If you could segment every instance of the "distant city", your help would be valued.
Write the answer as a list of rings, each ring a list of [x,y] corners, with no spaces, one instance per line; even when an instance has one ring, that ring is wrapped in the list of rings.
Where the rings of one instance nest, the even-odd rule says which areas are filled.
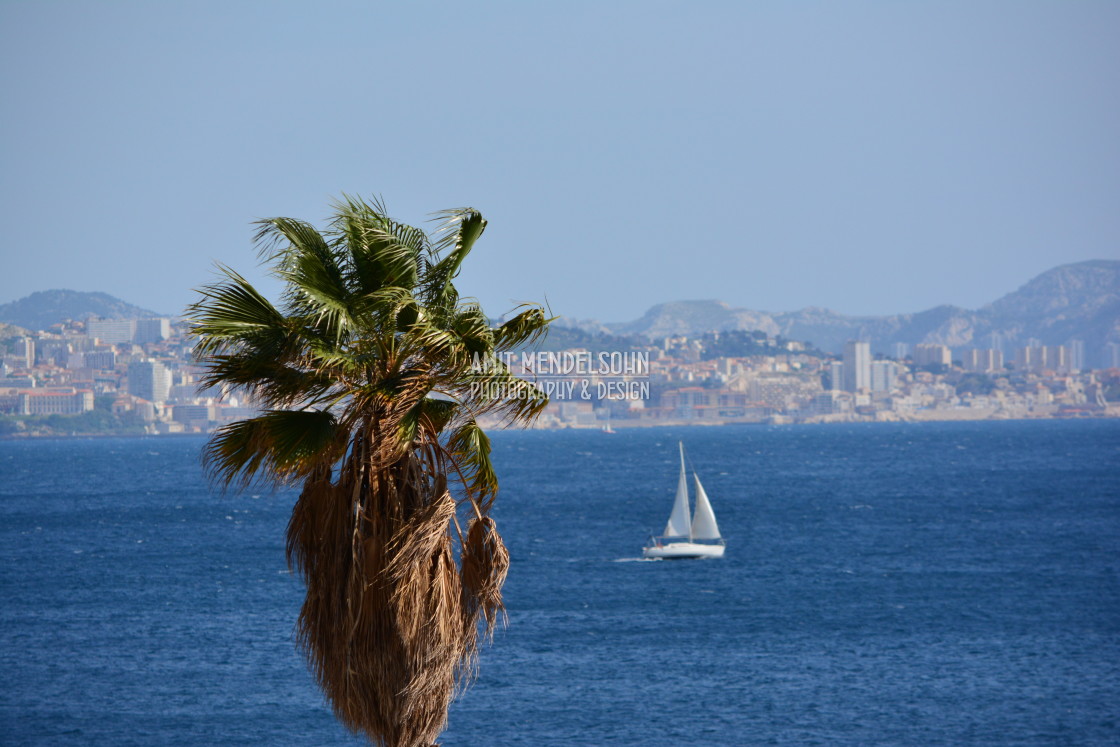
[[[999,349],[969,349],[956,352],[944,345],[895,343],[893,356],[872,355],[869,341],[849,341],[840,356],[806,352],[802,343],[765,338],[758,341],[771,352],[742,356],[713,358],[705,345],[727,335],[713,334],[701,339],[684,336],[668,338],[650,349],[649,399],[618,397],[595,401],[553,401],[541,422],[544,427],[580,426],[585,427],[746,423],[798,423],[1049,418],[1056,417],[1114,417],[1120,414],[1120,344],[1111,343],[1112,366],[1103,370],[1086,370],[1084,345],[1048,346],[1031,343],[1015,350],[1009,361]]]
[[[555,398],[536,425],[543,428],[603,428],[693,424],[900,421],[1077,417],[1115,417],[1120,415],[1120,343],[1106,343],[1107,366],[1090,369],[1083,341],[1051,346],[1031,339],[1009,351],[996,347],[953,349],[944,345],[894,343],[890,354],[873,354],[870,341],[849,340],[840,354],[823,353],[804,344],[754,331],[667,336],[620,355],[638,355],[642,365],[623,371],[549,376],[550,390],[584,394]],[[171,317],[66,321],[42,330],[0,338],[0,435],[8,437],[113,433],[158,434],[204,433],[259,412],[254,402],[242,392],[200,388],[201,368],[193,361],[187,328]],[[585,355],[585,349],[575,346],[570,352]]]
[[[546,392],[552,400],[536,427],[579,428],[738,423],[795,423],[1101,417],[1120,416],[1120,261],[1095,260],[1056,267],[976,312],[950,307],[887,317],[848,317],[819,308],[781,314],[736,309],[717,301],[677,301],[654,306],[640,320],[612,325],[560,317],[535,349],[517,352],[502,363]],[[179,319],[136,307],[106,294],[58,290],[40,291],[0,307],[0,436],[205,433],[258,412],[256,404],[243,392],[199,387],[204,371],[194,362],[188,328]]]
[[[201,371],[194,363],[185,328],[168,317],[131,319],[91,319],[54,324],[51,329],[0,340],[0,416],[0,436],[86,434],[121,432],[144,434],[205,433],[225,423],[255,415],[259,410],[236,393],[200,389],[197,381]]]

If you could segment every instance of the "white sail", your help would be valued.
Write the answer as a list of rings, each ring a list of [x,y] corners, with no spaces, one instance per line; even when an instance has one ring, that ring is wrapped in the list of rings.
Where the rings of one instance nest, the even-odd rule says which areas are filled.
[[[675,500],[669,520],[661,537],[650,537],[650,543],[643,548],[643,557],[650,559],[677,559],[720,558],[724,556],[725,544],[721,536],[708,498],[698,478],[694,474],[696,485],[696,502],[695,511],[690,520],[689,499],[683,447],[683,442],[680,446],[681,468]]]
[[[687,484],[684,462],[683,443],[680,447],[681,459],[681,470],[674,505],[663,535],[667,537],[685,537],[690,536],[689,503]]]
[[[715,517],[708,498],[699,480],[698,476],[694,474],[696,493],[696,504],[695,511],[692,521],[692,530],[691,535],[693,539],[715,540],[721,537]]]

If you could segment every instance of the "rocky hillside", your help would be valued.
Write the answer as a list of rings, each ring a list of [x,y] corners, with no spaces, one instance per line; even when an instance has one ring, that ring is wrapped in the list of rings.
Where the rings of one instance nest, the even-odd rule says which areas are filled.
[[[871,317],[846,316],[827,309],[811,307],[791,312],[767,312],[733,307],[721,301],[675,301],[655,305],[638,320],[620,323],[603,323],[595,320],[559,319],[555,325],[575,331],[555,334],[555,345],[570,343],[599,348],[608,343],[613,349],[626,347],[626,337],[658,338],[675,335],[734,330],[763,331],[769,335],[810,342],[824,351],[840,352],[846,339],[871,340],[874,352],[890,353],[892,343],[935,343],[958,347],[989,347],[996,335],[1009,350],[1033,337],[1048,345],[1065,344],[1074,339],[1083,340],[1091,357],[1095,357],[1107,342],[1120,342],[1120,261],[1097,260],[1060,266],[1037,276],[1019,289],[979,309],[970,310],[944,305],[918,313]],[[54,290],[33,293],[25,298],[0,306],[0,322],[32,330],[46,329],[66,319],[150,317],[161,315],[129,304],[106,294]]]
[[[1077,337],[1095,344],[1120,340],[1120,262],[1103,260],[1061,266],[1034,278],[1017,291],[996,301],[977,312],[982,324],[986,324],[988,329],[1012,338],[1036,337],[1049,344],[1057,344]]]
[[[876,352],[889,352],[892,343],[933,343],[959,347],[988,347],[994,333],[1012,348],[1034,337],[1049,345],[1065,344],[1074,339],[1084,340],[1089,350],[1100,350],[1106,342],[1120,342],[1120,261],[1098,260],[1060,266],[1038,276],[1017,290],[975,311],[952,306],[940,306],[920,313],[873,317],[852,317],[817,307],[776,313],[734,308],[720,301],[679,301],[655,305],[638,320],[607,325],[591,320],[559,319],[559,323],[589,332],[609,332],[615,334],[639,334],[650,338],[728,330],[758,330],[790,339],[810,341],[823,350],[839,351],[848,339],[870,339]]]

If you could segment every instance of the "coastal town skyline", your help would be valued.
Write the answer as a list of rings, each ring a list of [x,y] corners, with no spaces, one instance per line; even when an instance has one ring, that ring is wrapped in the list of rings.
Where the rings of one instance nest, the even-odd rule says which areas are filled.
[[[628,338],[629,349],[591,351],[576,343],[557,351],[526,349],[472,364],[479,373],[497,366],[531,382],[551,400],[535,427],[580,428],[705,424],[871,422],[1109,417],[1120,417],[1120,342],[1107,342],[1098,352],[1080,338],[1054,345],[1033,337],[1014,341],[995,333],[971,346],[955,348],[940,344],[894,342],[888,354],[874,354],[869,340],[848,340],[839,354],[820,351],[801,341],[741,330],[729,332]],[[0,437],[121,432],[150,434],[209,433],[234,421],[256,416],[261,406],[246,392],[201,386],[202,370],[193,354],[193,341],[183,321],[166,318],[89,318],[53,324],[49,330],[21,333],[9,327],[0,339]]]

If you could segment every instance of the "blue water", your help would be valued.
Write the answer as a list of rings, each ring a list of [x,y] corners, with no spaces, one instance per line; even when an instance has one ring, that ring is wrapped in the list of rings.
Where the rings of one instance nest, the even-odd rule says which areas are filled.
[[[502,487],[496,516],[514,559],[506,591],[511,624],[483,654],[479,680],[453,708],[443,745],[747,745],[1120,744],[1120,421],[1049,421],[948,424],[707,428],[493,434]],[[303,590],[285,568],[282,542],[291,493],[217,495],[208,489],[198,467],[201,438],[0,441],[0,742],[6,744],[317,745],[358,743],[333,720],[292,644],[291,633]],[[676,485],[676,439],[683,438],[729,541],[726,558],[714,561],[639,561],[641,544],[666,519]]]

